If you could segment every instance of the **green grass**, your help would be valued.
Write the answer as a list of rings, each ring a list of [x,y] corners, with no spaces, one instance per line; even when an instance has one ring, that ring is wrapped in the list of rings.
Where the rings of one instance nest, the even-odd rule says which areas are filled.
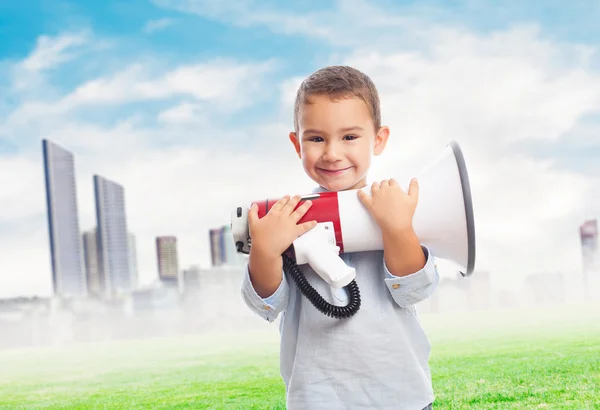
[[[0,351],[0,409],[136,409],[140,408],[165,409],[285,409],[284,388],[278,370],[278,341],[275,326],[267,324],[265,332],[168,339],[104,343],[55,348]],[[423,315],[422,319],[433,345],[431,362],[437,409],[527,409],[538,408],[561,409],[600,409],[600,311],[555,308],[551,310],[512,312],[449,313],[442,315]]]
[[[432,330],[430,336],[433,346],[431,363],[436,400],[435,407],[446,409],[533,409],[537,408],[560,409],[600,409],[600,316],[598,311],[593,312],[554,309],[545,311],[481,313],[445,323],[435,323],[428,317],[424,325]]]

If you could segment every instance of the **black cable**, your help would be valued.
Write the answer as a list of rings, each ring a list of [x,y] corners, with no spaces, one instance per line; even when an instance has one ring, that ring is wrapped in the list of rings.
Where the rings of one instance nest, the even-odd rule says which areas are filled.
[[[294,260],[285,254],[283,254],[283,265],[284,269],[292,278],[296,283],[301,293],[321,312],[328,316],[339,319],[344,319],[352,316],[360,310],[361,303],[360,292],[355,279],[345,287],[348,291],[349,295],[349,303],[345,306],[336,306],[329,303],[310,285],[302,272]]]

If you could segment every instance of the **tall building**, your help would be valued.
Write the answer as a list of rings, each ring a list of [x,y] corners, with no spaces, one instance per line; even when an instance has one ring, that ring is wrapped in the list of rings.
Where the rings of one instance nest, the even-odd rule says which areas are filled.
[[[223,227],[210,229],[209,234],[211,253],[211,261],[213,266],[237,266],[241,264],[241,259],[235,248],[234,240],[232,234],[230,225],[221,226]]]
[[[221,228],[213,228],[209,230],[209,236],[211,255],[211,262],[212,266],[219,266],[223,264],[224,254],[223,250],[222,241]]]
[[[98,248],[97,239],[97,229],[93,228],[83,233],[83,243],[85,266],[86,275],[88,287],[88,293],[96,295],[101,295],[104,290],[103,282],[99,268]]]
[[[229,266],[240,265],[240,257],[236,250],[234,241],[230,225],[224,225],[221,229],[222,240],[222,244],[224,256],[224,263]]]
[[[122,185],[98,175],[94,175],[94,184],[96,209],[99,267],[104,284],[105,297],[110,297],[129,293],[133,290],[132,276],[130,269],[129,241],[126,214],[124,189]]]
[[[156,238],[157,259],[158,265],[159,277],[161,281],[177,281],[179,269],[177,249],[177,239],[173,236],[160,236]]]
[[[586,220],[580,227],[580,236],[582,251],[583,267],[583,281],[584,291],[590,296],[593,292],[590,287],[595,288],[600,285],[600,256],[598,248],[598,224],[596,219]]]
[[[130,272],[132,280],[132,285],[134,289],[138,287],[139,281],[139,276],[137,264],[137,249],[135,235],[129,232],[128,237],[129,263]]]
[[[45,186],[50,249],[53,290],[56,296],[67,298],[76,297],[86,297],[87,289],[83,266],[82,245],[79,226],[74,159],[73,154],[55,143],[44,139],[42,145],[44,164]]]

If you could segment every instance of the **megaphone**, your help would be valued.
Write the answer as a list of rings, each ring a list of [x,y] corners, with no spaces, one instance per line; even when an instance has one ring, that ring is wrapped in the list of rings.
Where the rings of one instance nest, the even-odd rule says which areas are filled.
[[[295,272],[292,276],[298,284],[300,289],[321,311],[331,316],[346,317],[356,312],[360,305],[358,292],[355,288],[355,270],[344,263],[339,254],[344,253],[383,250],[383,242],[381,230],[357,195],[358,189],[344,191],[315,193],[303,195],[298,207],[309,198],[313,204],[299,222],[317,220],[317,226],[296,239],[284,257],[284,269]],[[475,265],[476,244],[473,209],[468,173],[464,157],[457,141],[450,141],[445,150],[416,176],[419,182],[419,199],[413,218],[413,227],[421,243],[429,248],[435,257],[453,262],[459,266],[462,276],[471,276]],[[319,276],[334,288],[349,287],[352,312],[325,303],[303,278],[296,266],[308,263]],[[258,205],[258,217],[263,217],[278,200],[274,198],[251,202],[248,207],[238,207],[232,212],[231,229],[237,252],[249,254],[251,245],[247,215],[248,210],[254,203]],[[409,178],[403,183],[403,178],[394,177],[400,184],[403,190],[407,193]],[[370,187],[360,188],[370,195]],[[353,301],[354,293],[358,298]]]

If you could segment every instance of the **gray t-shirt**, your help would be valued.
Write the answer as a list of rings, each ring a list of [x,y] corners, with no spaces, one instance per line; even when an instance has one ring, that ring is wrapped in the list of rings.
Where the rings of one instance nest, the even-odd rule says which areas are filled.
[[[251,283],[247,265],[242,287],[242,297],[250,309],[269,322],[274,322],[280,314],[280,372],[286,388],[286,409],[394,409],[421,410],[434,401],[429,365],[430,343],[421,325],[414,305],[430,296],[439,283],[439,275],[428,247],[422,246],[426,256],[426,266],[421,270],[405,277],[395,277],[386,268],[382,251],[375,251],[341,254],[342,259],[356,270],[356,280],[361,296],[361,309],[349,319],[335,319],[322,314],[301,294],[292,278],[284,272],[282,283],[273,295],[263,299],[255,291]],[[348,296],[345,289],[334,290],[308,265],[299,265],[306,279],[325,300],[334,305],[346,306]]]

